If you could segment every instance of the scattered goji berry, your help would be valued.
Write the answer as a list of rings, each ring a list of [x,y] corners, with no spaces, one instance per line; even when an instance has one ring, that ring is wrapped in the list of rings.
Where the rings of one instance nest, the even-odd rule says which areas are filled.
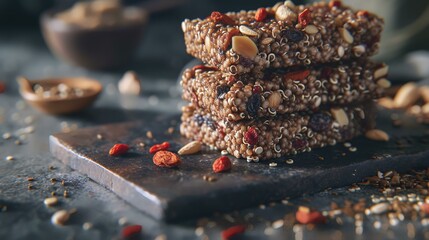
[[[176,154],[172,152],[163,150],[156,152],[154,156],[153,157],[153,163],[158,166],[163,167],[174,167],[178,166],[181,162],[181,161],[180,157]]]
[[[310,72],[310,70],[304,70],[302,71],[290,72],[284,75],[285,79],[290,79],[295,81],[296,80],[302,80],[309,76]]]
[[[369,13],[369,12],[365,10],[361,10],[357,12],[357,16],[360,17],[368,17]]]
[[[260,22],[264,20],[267,16],[268,14],[265,8],[261,8],[257,9],[257,10],[255,14],[255,20]]]
[[[229,31],[221,36],[221,42],[223,43],[221,47],[223,51],[226,51],[229,47],[231,45],[232,37],[240,34],[240,31],[237,29],[234,28]]]
[[[326,217],[322,215],[323,214],[317,211],[312,211],[309,209],[305,207],[300,207],[296,213],[296,219],[299,223],[304,224],[312,224],[325,223],[326,221]]]
[[[134,239],[140,234],[142,230],[142,226],[140,225],[130,225],[132,226],[127,226],[122,229],[122,238],[125,239]]]
[[[0,82],[0,93],[3,93],[6,89],[6,87],[4,83],[2,82]]]
[[[231,169],[231,163],[230,159],[226,156],[222,156],[222,157],[216,159],[213,163],[212,167],[214,172],[217,173],[228,171]]]
[[[118,156],[124,154],[129,151],[129,146],[126,144],[116,144],[110,149],[109,154],[109,155],[114,156]]]
[[[258,141],[258,134],[255,128],[251,127],[249,127],[244,136],[246,142],[251,145],[256,145]]]
[[[223,240],[229,240],[233,238],[231,237],[237,236],[235,235],[241,234],[245,232],[246,228],[244,225],[237,225],[232,227],[231,227],[223,231],[222,231],[221,235]]]
[[[229,25],[233,25],[236,23],[230,17],[225,14],[223,14],[217,11],[215,11],[211,13],[210,17],[214,22],[219,23],[217,22],[223,23]]]
[[[164,142],[160,144],[156,144],[152,146],[149,150],[150,153],[153,154],[161,150],[168,150],[170,147],[170,143],[168,142]]]
[[[340,7],[342,5],[341,1],[337,0],[331,0],[329,3],[329,7],[331,8],[336,7]]]
[[[311,13],[309,9],[305,9],[299,14],[298,19],[299,23],[304,27],[308,25],[311,21]]]

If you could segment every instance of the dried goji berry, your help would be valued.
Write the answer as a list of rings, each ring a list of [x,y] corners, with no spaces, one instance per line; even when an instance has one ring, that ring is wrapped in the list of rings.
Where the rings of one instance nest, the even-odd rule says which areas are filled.
[[[168,151],[163,150],[155,153],[155,154],[153,157],[153,163],[158,166],[163,167],[173,167],[178,166],[181,162],[181,161],[180,157],[176,154]]]
[[[311,13],[309,9],[305,9],[299,14],[298,19],[299,23],[304,27],[308,25],[311,21]]]
[[[341,1],[337,0],[331,0],[329,3],[329,7],[331,8],[336,7],[340,7],[342,5]]]
[[[221,36],[221,42],[223,43],[221,47],[222,50],[225,51],[228,49],[231,44],[232,37],[237,35],[241,32],[237,29],[234,28],[229,31]]]
[[[245,232],[246,228],[244,225],[237,225],[232,227],[231,227],[223,231],[222,231],[221,235],[223,240],[229,240],[234,236],[238,234],[241,234]]]
[[[255,14],[255,20],[260,22],[264,20],[267,16],[268,14],[265,8],[261,8],[257,9],[257,10]]]
[[[129,146],[126,144],[115,144],[109,151],[109,155],[114,156],[118,156],[124,154],[129,151]]]
[[[310,70],[304,70],[302,71],[290,72],[284,75],[285,79],[298,80],[302,80],[309,76],[310,72]]]
[[[214,22],[219,23],[219,22],[222,23],[229,25],[233,25],[235,24],[234,20],[233,20],[228,16],[219,12],[215,11],[211,13],[210,17]]]
[[[365,10],[361,10],[357,12],[357,16],[360,17],[368,17],[369,13],[369,12]]]
[[[228,171],[231,169],[231,163],[230,159],[226,156],[222,156],[214,161],[212,167],[214,172],[217,173]]]
[[[258,141],[258,134],[255,128],[251,127],[249,127],[244,136],[246,142],[251,145],[256,145]]]
[[[6,87],[4,83],[2,82],[0,82],[0,93],[3,93],[6,89]]]
[[[166,150],[170,147],[170,143],[168,142],[164,142],[160,144],[156,144],[152,146],[149,150],[150,153],[153,154],[161,150]]]
[[[127,226],[122,229],[122,238],[125,239],[132,239],[136,238],[140,234],[142,230],[142,226],[140,225],[130,225],[132,226]]]
[[[312,224],[325,223],[326,221],[326,217],[322,215],[323,214],[317,211],[312,211],[306,208],[304,208],[300,207],[296,213],[296,219],[299,223],[304,224]]]

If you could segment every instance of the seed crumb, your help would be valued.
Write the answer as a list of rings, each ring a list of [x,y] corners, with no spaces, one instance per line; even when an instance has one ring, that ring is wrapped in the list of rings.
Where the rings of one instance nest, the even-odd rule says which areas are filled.
[[[350,147],[349,150],[351,152],[356,152],[357,150],[357,148],[355,147]]]
[[[270,162],[272,163],[269,163],[269,167],[276,167],[277,165],[278,164],[274,162]]]
[[[96,136],[98,140],[99,140],[103,139],[103,136],[101,134],[97,134]]]
[[[145,144],[142,142],[141,141],[138,145],[141,147],[145,147]]]
[[[147,130],[146,135],[149,139],[152,139],[153,138],[153,134],[152,131],[148,131]]]
[[[57,205],[58,201],[58,198],[54,197],[49,197],[51,198],[47,198],[44,200],[44,204],[48,207],[51,207]]]
[[[292,159],[287,159],[286,162],[288,164],[293,164],[294,162],[294,160]]]
[[[62,187],[63,186],[67,185],[65,184],[65,180],[62,180],[61,183]]]
[[[122,226],[126,225],[128,223],[128,219],[126,217],[122,217],[118,220],[118,224],[121,226]]]
[[[66,190],[64,190],[63,195],[66,199],[67,198],[71,196],[70,195],[68,191]]]
[[[15,143],[17,145],[22,145],[22,142],[20,140],[16,140]]]
[[[173,134],[174,133],[174,129],[175,128],[172,127],[168,128],[167,132],[170,134]]]
[[[11,138],[12,137],[11,133],[7,132],[2,135],[3,139],[7,140]]]
[[[28,177],[27,180],[28,181],[30,182],[36,180],[32,177]]]
[[[31,184],[28,184],[27,190],[28,189],[29,190],[33,190],[34,188],[35,187]]]
[[[56,225],[63,225],[68,221],[70,217],[70,213],[66,210],[59,210],[53,214],[51,218],[51,222]]]
[[[55,167],[51,165],[47,168],[50,170],[55,170]]]
[[[93,228],[93,224],[90,222],[85,222],[82,226],[83,229],[85,230],[89,230]]]

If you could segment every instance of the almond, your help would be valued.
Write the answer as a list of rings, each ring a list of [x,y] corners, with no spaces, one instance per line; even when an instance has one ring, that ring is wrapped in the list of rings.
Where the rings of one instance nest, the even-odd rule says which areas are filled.
[[[239,30],[242,34],[254,37],[258,36],[258,33],[255,31],[244,25],[241,25],[239,28]]]
[[[244,57],[252,59],[258,54],[258,49],[256,45],[249,37],[245,36],[235,36],[233,37],[232,38],[232,50],[241,55]]]
[[[191,142],[182,147],[178,152],[179,155],[187,155],[196,153],[200,151],[201,151],[202,143],[198,141],[194,141],[192,142]]]
[[[339,123],[340,127],[345,126],[349,124],[349,119],[346,113],[343,109],[339,108],[332,108],[331,111],[331,113],[336,121]]]
[[[394,103],[395,107],[400,108],[404,108],[413,105],[420,98],[419,89],[415,83],[409,82],[401,87],[396,94],[394,98]]]
[[[385,78],[382,78],[377,81],[377,85],[382,88],[389,88],[391,86],[391,82]]]
[[[384,65],[381,67],[376,70],[375,70],[374,74],[374,78],[377,79],[383,77],[385,77],[388,73],[389,68],[388,65]]]
[[[276,108],[280,105],[282,98],[281,100],[281,95],[278,91],[274,92],[270,95],[268,99],[270,109],[271,108],[277,109]]]
[[[429,86],[424,86],[420,87],[420,93],[426,103],[429,103]]]
[[[389,135],[385,132],[381,130],[377,129],[373,129],[368,131],[365,133],[365,136],[369,139],[377,141],[389,141]]]
[[[354,42],[354,39],[350,32],[345,28],[341,28],[339,29],[340,33],[340,34],[343,39],[346,43],[351,44]]]
[[[394,102],[393,99],[392,99],[388,97],[386,97],[378,99],[377,103],[381,106],[388,109],[392,109],[396,106],[394,106]]]

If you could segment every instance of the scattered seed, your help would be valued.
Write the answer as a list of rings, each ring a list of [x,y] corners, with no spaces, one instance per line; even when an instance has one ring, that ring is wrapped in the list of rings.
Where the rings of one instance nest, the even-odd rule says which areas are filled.
[[[377,141],[389,141],[389,135],[385,132],[381,130],[377,129],[373,129],[368,131],[365,133],[365,136],[369,139]]]
[[[28,188],[27,186],[28,190],[33,190],[34,188],[34,186],[32,184],[28,184]]]
[[[356,152],[357,150],[357,148],[355,147],[350,147],[349,150],[351,152]]]
[[[3,139],[7,140],[11,138],[12,137],[11,133],[7,132],[2,135]]]
[[[126,217],[122,217],[118,220],[118,224],[121,226],[122,226],[126,225],[128,223],[128,219]]]
[[[280,220],[277,220],[272,223],[272,227],[275,229],[276,229],[280,228],[284,226],[284,220],[282,219],[278,219]]]
[[[67,198],[69,197],[69,194],[67,190],[64,190],[63,195],[66,199]]]
[[[293,164],[294,162],[294,160],[292,159],[287,159],[286,162],[288,164]]]
[[[278,164],[274,162],[270,162],[272,163],[269,163],[269,167],[276,167],[277,165]]]
[[[82,226],[83,229],[87,231],[88,230],[92,229],[93,228],[93,224],[90,222],[85,222]]]
[[[170,127],[167,129],[167,133],[172,134],[174,133],[174,127]]]
[[[418,87],[415,83],[409,82],[401,87],[396,94],[393,100],[394,102],[394,106],[398,108],[404,108],[412,105],[418,100],[420,96]]]
[[[51,198],[47,198],[44,200],[44,204],[48,207],[51,207],[57,205],[58,201],[58,198],[54,197],[49,197]]]
[[[27,181],[31,182],[35,180],[33,177],[29,177],[28,176]]]
[[[370,211],[371,209],[371,213],[376,214],[381,214],[385,212],[389,209],[389,204],[384,202],[383,203],[379,203],[375,205],[371,206]]]
[[[9,155],[9,157],[8,155],[5,159],[8,161],[11,161],[16,159],[14,157]]]
[[[233,36],[232,39],[232,50],[246,58],[253,59],[258,53],[258,49],[256,45],[249,37],[245,36]]]
[[[146,135],[149,139],[152,139],[153,138],[153,134],[152,131],[148,131],[147,130]]]
[[[69,220],[70,216],[70,213],[66,210],[59,210],[53,214],[51,218],[51,222],[56,225],[65,225],[65,223]]]
[[[96,136],[98,140],[99,140],[103,139],[103,136],[101,134],[97,134]]]
[[[224,156],[229,154],[227,150],[222,150],[221,152],[221,156],[222,154]]]

